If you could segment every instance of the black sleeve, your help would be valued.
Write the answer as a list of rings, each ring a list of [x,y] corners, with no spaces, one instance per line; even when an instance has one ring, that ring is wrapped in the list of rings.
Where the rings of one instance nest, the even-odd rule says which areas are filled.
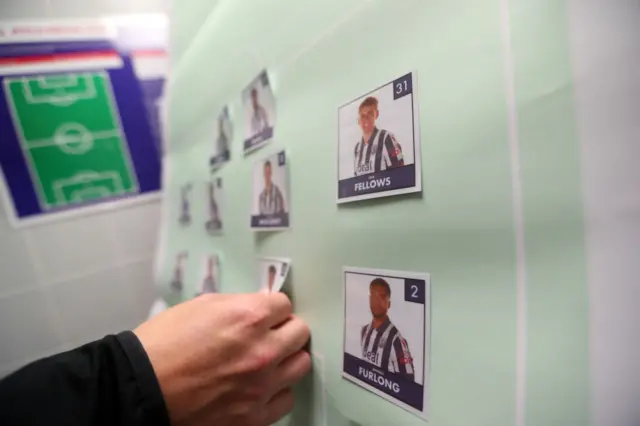
[[[396,142],[390,133],[387,133],[384,142],[391,164],[390,166],[391,168],[403,166],[404,162],[400,145]]]
[[[0,382],[0,425],[6,426],[23,425],[36,425],[117,426],[121,425],[144,426],[170,426],[169,418],[159,384],[147,355],[135,334],[129,331],[115,336],[109,336],[71,351],[40,360],[21,369]]]

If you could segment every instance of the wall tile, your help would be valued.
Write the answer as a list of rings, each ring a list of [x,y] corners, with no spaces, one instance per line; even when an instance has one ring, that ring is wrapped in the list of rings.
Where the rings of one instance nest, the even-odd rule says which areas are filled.
[[[23,233],[11,230],[0,236],[0,295],[5,295],[38,287],[37,276]]]
[[[153,281],[153,264],[151,260],[139,262],[126,266],[123,270],[124,281],[132,293],[134,304],[135,316],[138,321],[143,322],[147,318],[152,305],[155,300],[158,296]]]
[[[6,233],[11,232],[11,227],[8,220],[5,202],[3,198],[4,197],[0,197],[0,239],[1,239],[3,235],[8,234]]]
[[[136,206],[119,210],[114,215],[116,243],[120,261],[125,262],[148,259],[150,254],[154,252],[159,230],[160,222],[161,206],[159,200],[154,202]]]
[[[39,227],[28,229],[26,232],[39,262],[42,268],[41,273],[45,279],[44,284],[59,282],[110,269],[117,265],[116,249],[111,216],[107,215],[92,215]]]
[[[113,270],[54,285],[49,288],[59,312],[63,329],[67,339],[71,342],[80,343],[100,338],[106,333],[120,331],[115,328],[129,323],[132,328],[136,323],[134,305],[130,291],[122,277],[122,272]]]
[[[0,299],[0,365],[18,361],[32,357],[36,354],[40,354],[59,346],[63,343],[56,329],[53,313],[42,290],[34,290]]]

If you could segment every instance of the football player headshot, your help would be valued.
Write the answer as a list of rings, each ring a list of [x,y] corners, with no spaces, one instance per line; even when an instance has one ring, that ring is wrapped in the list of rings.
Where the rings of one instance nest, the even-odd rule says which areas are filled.
[[[268,269],[267,285],[267,289],[270,294],[273,290],[273,285],[274,287],[277,271],[276,267],[274,265],[270,265]]]
[[[259,214],[264,215],[285,214],[285,209],[284,198],[280,189],[272,181],[272,166],[271,162],[267,160],[263,165],[264,189],[259,196]]]
[[[404,161],[401,146],[391,132],[377,127],[376,122],[380,116],[378,99],[372,96],[368,96],[359,106],[358,119],[358,123],[362,132],[362,137],[357,143],[354,148],[354,175],[359,176],[382,171],[405,165]]]
[[[178,292],[182,291],[183,287],[183,262],[187,257],[186,253],[182,252],[177,255],[173,273],[173,278],[171,283],[171,287],[174,291]]]
[[[190,183],[185,185],[180,188],[181,194],[181,207],[180,220],[179,218],[181,224],[186,225],[191,222],[189,194],[192,188]]]
[[[222,223],[220,217],[219,208],[218,204],[216,200],[215,187],[215,183],[211,182],[209,184],[209,215],[210,219],[207,223],[207,229],[214,230],[218,230],[222,228]]]
[[[218,119],[218,129],[217,146],[218,154],[223,154],[229,151],[229,142],[228,137],[225,130],[225,118],[224,114],[221,114]]]
[[[256,135],[269,128],[269,121],[266,110],[261,104],[259,100],[258,91],[255,87],[251,91],[251,103],[252,107],[251,128],[253,134]]]
[[[207,260],[205,276],[202,283],[202,293],[217,293],[217,284],[213,272],[214,269],[217,265],[217,261],[215,257],[209,257]]]
[[[403,338],[399,330],[392,323],[388,315],[391,304],[391,290],[387,281],[378,277],[371,281],[369,287],[369,304],[372,318],[372,322],[362,327],[360,337],[363,359],[368,362],[387,371],[403,376],[414,382],[414,365],[407,341]]]

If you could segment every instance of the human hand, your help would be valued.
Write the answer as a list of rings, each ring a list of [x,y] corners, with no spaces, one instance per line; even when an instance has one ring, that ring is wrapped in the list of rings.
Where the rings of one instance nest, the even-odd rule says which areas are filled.
[[[266,426],[275,422],[293,409],[291,386],[303,378],[311,368],[310,354],[302,350],[310,338],[309,328],[302,320],[292,314],[292,305],[285,294],[269,294],[232,295],[206,294],[170,309],[144,323],[134,331],[148,354],[161,387],[173,426],[228,426]]]

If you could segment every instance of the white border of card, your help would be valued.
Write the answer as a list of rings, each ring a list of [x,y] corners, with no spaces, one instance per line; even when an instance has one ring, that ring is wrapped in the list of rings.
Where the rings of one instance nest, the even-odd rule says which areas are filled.
[[[383,85],[338,108],[337,185],[337,204],[362,200],[394,196],[422,191],[421,164],[421,152],[416,72],[411,72]],[[368,150],[362,142],[362,130],[359,129],[360,140],[355,138],[353,128],[358,125],[359,116],[351,116],[350,111],[362,104],[368,98],[374,98],[378,105],[374,105],[380,117],[372,117],[373,120],[383,121],[385,127],[393,120],[407,121],[402,125],[390,126],[393,128],[376,128],[371,136],[373,144],[367,144]],[[390,111],[389,105],[400,105],[407,111]],[[346,177],[340,170],[348,168],[354,170]]]
[[[210,160],[210,167],[214,170],[219,168],[231,159],[231,146],[233,138],[233,126],[230,118],[228,106],[224,106],[217,118],[215,123],[214,148],[214,153]]]
[[[282,288],[286,280],[291,269],[291,259],[285,258],[261,257],[257,257],[256,260],[258,273],[259,285],[258,292],[269,293],[279,292]],[[271,281],[271,290],[266,289],[268,288],[270,279],[269,270],[270,266],[274,266],[276,270]]]
[[[430,338],[430,274],[351,267],[343,267],[343,275],[345,324],[343,331],[343,364],[341,373],[344,378],[368,390],[402,408],[422,418],[427,420],[429,392]],[[391,318],[380,325],[386,330],[381,333],[371,327],[370,323],[362,323],[366,309],[368,318],[372,317],[370,306],[365,307],[354,305],[348,298],[349,290],[347,286],[367,286],[368,288],[357,287],[355,291],[359,296],[368,297],[365,303],[369,304],[372,281],[381,277],[385,283],[379,282],[377,293],[382,299],[386,283],[390,288],[389,309],[397,308],[393,313],[395,320]],[[414,323],[412,318],[403,317],[412,314],[422,320],[422,327],[411,327]],[[422,336],[422,348],[414,342]],[[348,310],[350,304],[356,307],[356,312]],[[396,372],[389,371],[392,365]],[[349,335],[354,341],[347,341]],[[384,364],[388,364],[386,368],[379,367]],[[359,327],[355,332],[352,327]],[[353,282],[359,278],[361,282]],[[365,342],[368,346],[363,350]]]
[[[212,177],[205,186],[206,198],[206,216],[205,229],[209,235],[218,235],[222,234],[224,225],[224,201],[225,203],[223,180],[221,177]]]
[[[252,174],[252,204],[250,222],[251,229],[258,231],[276,231],[288,229],[290,225],[290,206],[291,208],[289,173],[289,166],[286,152],[284,150],[260,160],[254,163]],[[271,170],[272,191],[267,191],[264,175],[267,162]]]
[[[199,274],[199,282],[197,296],[205,294],[215,294],[220,293],[220,256],[215,253],[211,254],[205,254],[202,259]],[[211,279],[208,282],[207,279]]]
[[[243,141],[243,151],[245,155],[265,145],[272,140],[275,128],[276,118],[276,110],[275,99],[270,82],[267,70],[264,70],[242,91],[243,119],[244,136]],[[253,104],[253,96],[255,96],[259,106],[258,110],[254,109]]]

